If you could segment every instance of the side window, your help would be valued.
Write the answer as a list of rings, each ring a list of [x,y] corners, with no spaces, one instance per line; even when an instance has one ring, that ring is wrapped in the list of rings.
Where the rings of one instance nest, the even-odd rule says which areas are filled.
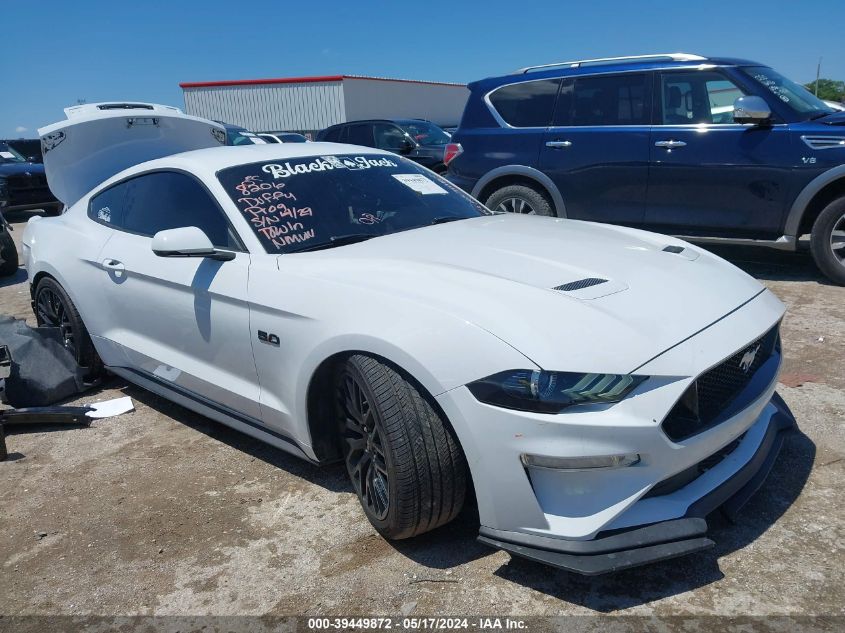
[[[505,86],[494,91],[489,96],[489,100],[504,121],[515,127],[546,127],[550,124],[560,81],[559,79],[532,81]]]
[[[124,182],[109,188],[95,196],[90,200],[88,214],[91,219],[102,224],[118,228],[122,227],[124,215],[124,202],[128,183]]]
[[[341,127],[335,127],[328,130],[324,136],[323,140],[327,142],[339,142],[340,138],[340,133],[343,128]]]
[[[690,124],[733,124],[733,103],[737,98],[747,93],[720,73],[698,71],[683,73],[664,73],[661,77],[662,124],[667,125]]]
[[[351,144],[373,147],[374,146],[373,135],[373,129],[371,124],[354,124],[347,127],[347,134],[343,142]]]
[[[375,147],[390,151],[397,151],[402,147],[403,141],[407,139],[405,134],[398,126],[387,124],[373,124],[375,140]]]
[[[554,126],[563,126],[647,125],[649,121],[646,99],[646,74],[632,73],[628,74],[586,77],[564,82],[555,112]]]
[[[126,193],[123,205],[123,217],[116,227],[133,233],[152,237],[157,231],[190,226],[201,228],[215,247],[240,250],[240,245],[223,213],[207,191],[193,178],[185,174],[174,172],[155,172],[139,176],[126,182]]]

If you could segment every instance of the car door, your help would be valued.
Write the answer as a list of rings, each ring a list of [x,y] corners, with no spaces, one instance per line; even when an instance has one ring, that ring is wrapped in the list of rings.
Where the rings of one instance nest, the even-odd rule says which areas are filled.
[[[197,178],[181,171],[155,171],[134,177],[106,191],[91,206],[91,219],[116,229],[100,253],[100,285],[105,304],[101,308],[109,312],[109,326],[101,335],[120,348],[126,369],[180,391],[255,419],[260,419],[259,384],[252,351],[247,293],[250,258],[221,208]],[[218,261],[206,258],[157,257],[151,249],[152,236],[160,230],[196,225],[205,233],[216,247],[236,252],[232,261]]]
[[[649,155],[650,84],[647,73],[636,72],[567,78],[562,81],[555,108],[551,127],[545,132],[540,152],[540,169],[554,181],[564,201],[567,217],[581,219],[626,224],[641,223],[645,212]]]
[[[655,78],[655,124],[652,129],[650,145],[651,159],[646,217],[646,225],[659,230],[681,234],[741,237],[775,237],[785,212],[790,170],[790,137],[786,125],[752,126],[733,123],[733,104],[735,99],[747,93],[743,85],[719,69],[660,71]]]

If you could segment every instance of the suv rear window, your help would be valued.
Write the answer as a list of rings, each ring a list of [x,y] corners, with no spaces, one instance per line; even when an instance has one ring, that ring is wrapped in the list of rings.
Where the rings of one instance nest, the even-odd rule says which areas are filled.
[[[506,123],[514,127],[547,127],[550,123],[560,81],[558,79],[525,82],[502,87],[492,92],[488,97],[491,104]]]
[[[376,237],[451,220],[482,216],[490,213],[485,207],[450,183],[407,159],[392,155],[351,155],[314,156],[253,163],[227,168],[218,173],[219,180],[268,253],[274,254],[316,249],[350,237]]]
[[[649,123],[649,112],[646,106],[646,74],[632,73],[619,75],[603,75],[566,80],[561,89],[556,108],[553,125],[558,126],[644,125]]]

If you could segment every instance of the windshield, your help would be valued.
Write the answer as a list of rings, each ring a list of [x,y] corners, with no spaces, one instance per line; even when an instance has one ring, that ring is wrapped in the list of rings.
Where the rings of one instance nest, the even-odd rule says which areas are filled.
[[[26,162],[25,158],[10,146],[5,143],[0,143],[0,163],[21,162]]]
[[[821,100],[810,93],[807,89],[785,77],[768,67],[747,67],[742,69],[744,73],[770,91],[778,98],[796,112],[806,118],[810,118],[814,115],[830,113],[834,111]]]
[[[412,137],[415,141],[421,145],[440,145],[450,143],[451,136],[439,127],[427,121],[406,121],[399,124],[402,129]]]
[[[491,214],[485,207],[450,183],[408,160],[397,156],[349,155],[300,157],[296,159],[258,162],[224,169],[218,173],[219,180],[269,254],[287,253],[324,247],[339,246],[353,238],[358,241],[439,223]]]
[[[234,146],[256,144],[265,144],[268,142],[264,139],[259,137],[255,134],[244,129],[228,129],[227,134],[228,144]]]

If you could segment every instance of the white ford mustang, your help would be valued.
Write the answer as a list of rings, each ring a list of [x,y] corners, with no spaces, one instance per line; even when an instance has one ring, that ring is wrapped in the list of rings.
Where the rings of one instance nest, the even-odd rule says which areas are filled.
[[[677,239],[636,230],[563,219],[493,214],[449,183],[402,157],[369,148],[321,143],[225,147],[222,127],[171,108],[146,104],[92,104],[67,109],[68,119],[40,130],[49,185],[67,208],[61,217],[31,219],[24,236],[24,255],[38,323],[62,327],[66,344],[93,376],[105,368],[140,386],[314,463],[343,460],[367,517],[385,538],[407,538],[443,525],[456,517],[473,485],[480,515],[480,539],[487,544],[562,568],[594,574],[685,554],[711,546],[704,517],[716,508],[734,512],[764,480],[794,419],[774,391],[781,359],[778,329],[784,306],[758,282],[717,257]]]

